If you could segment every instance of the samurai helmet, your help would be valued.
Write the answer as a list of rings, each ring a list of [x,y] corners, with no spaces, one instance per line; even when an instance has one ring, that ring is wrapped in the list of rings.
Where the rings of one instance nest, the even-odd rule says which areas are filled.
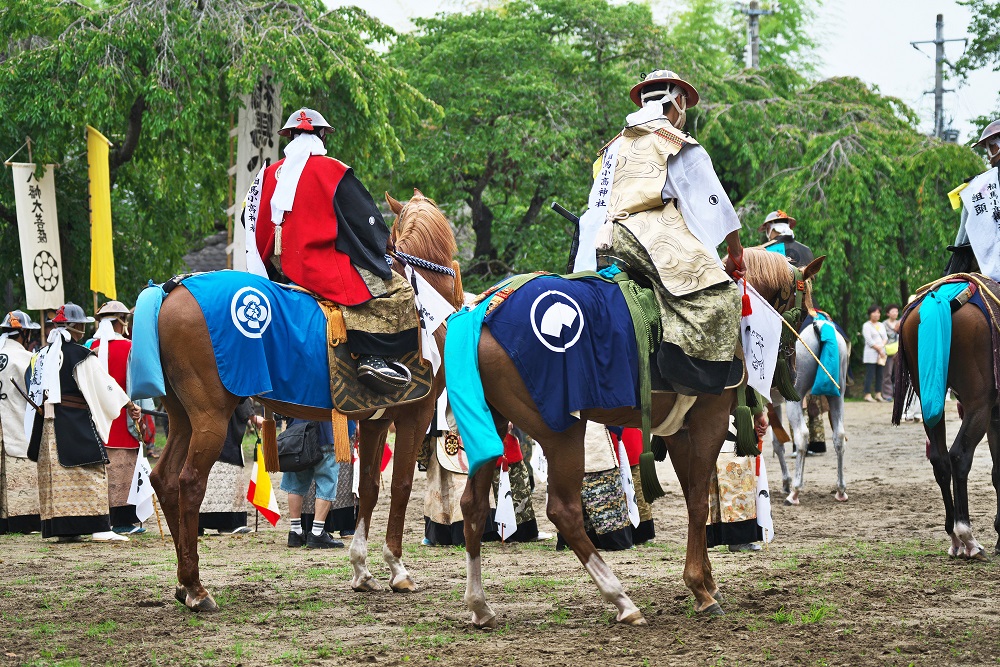
[[[996,166],[1000,161],[1000,120],[995,120],[988,125],[983,131],[980,138],[974,145],[974,147],[986,149],[991,166]]]
[[[291,114],[285,124],[277,133],[282,136],[290,136],[293,130],[300,130],[308,132],[316,130],[320,130],[321,137],[332,131],[333,128],[328,124],[323,116],[317,111],[303,107]]]
[[[758,229],[758,232],[765,232],[769,224],[779,222],[788,224],[790,229],[794,229],[797,223],[796,220],[781,209],[770,212]]]
[[[122,303],[119,301],[113,300],[107,302],[100,307],[96,314],[96,318],[103,319],[109,317],[124,317],[129,315],[130,313],[129,309]]]
[[[87,323],[92,323],[95,321],[93,317],[86,316],[82,307],[71,302],[67,302],[57,310],[56,314],[48,323],[56,325]]]
[[[36,330],[40,329],[40,324],[32,322],[31,318],[25,312],[18,310],[8,312],[0,325],[0,331],[9,331]]]
[[[637,106],[642,107],[645,100],[652,97],[661,97],[665,94],[672,99],[679,93],[683,93],[686,98],[686,108],[690,109],[698,104],[700,98],[699,94],[692,84],[681,78],[675,72],[665,69],[660,69],[645,75],[644,79],[633,87],[630,92],[630,98]]]

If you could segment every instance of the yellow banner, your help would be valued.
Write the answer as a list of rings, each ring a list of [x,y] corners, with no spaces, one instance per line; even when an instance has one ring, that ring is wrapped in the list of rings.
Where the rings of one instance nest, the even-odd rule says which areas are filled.
[[[112,239],[112,228],[110,194],[109,159],[110,141],[94,128],[88,125],[87,130],[88,164],[92,247],[91,260],[91,276],[90,287],[92,291],[102,293],[111,299],[116,299],[115,272]]]

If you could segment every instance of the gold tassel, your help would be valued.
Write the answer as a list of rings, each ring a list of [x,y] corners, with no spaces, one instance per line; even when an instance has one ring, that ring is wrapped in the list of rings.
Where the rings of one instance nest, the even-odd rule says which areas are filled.
[[[460,309],[464,303],[464,293],[460,270],[459,263],[453,260],[452,263],[452,267],[455,272],[455,275],[453,291],[453,306]]]
[[[273,411],[266,407],[265,408],[264,420],[261,431],[262,439],[263,464],[268,472],[279,472],[278,450],[276,439],[276,427],[273,415]]]
[[[282,225],[275,226],[274,239],[274,247],[273,254],[280,257],[282,253]]]
[[[351,447],[348,426],[348,420],[345,414],[333,409],[331,419],[334,437],[336,463],[345,464],[351,462]]]

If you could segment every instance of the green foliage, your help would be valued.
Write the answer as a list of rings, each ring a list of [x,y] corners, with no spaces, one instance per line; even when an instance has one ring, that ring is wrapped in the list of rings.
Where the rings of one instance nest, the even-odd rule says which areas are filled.
[[[968,30],[974,37],[960,59],[956,63],[956,68],[959,72],[964,74],[971,70],[987,67],[991,67],[995,70],[1000,70],[1000,5],[994,0],[959,0],[958,4],[969,7],[972,13],[972,20]]]
[[[108,0],[85,4],[46,0],[11,0],[0,7],[0,105],[0,152],[10,155],[28,134],[36,140],[35,161],[61,163],[56,182],[67,297],[88,304],[89,229],[84,128],[88,123],[100,129],[117,145],[111,156],[113,186],[112,201],[119,296],[128,303],[148,277],[163,279],[181,268],[180,258],[201,236],[226,225],[228,134],[241,94],[249,91],[262,73],[269,71],[282,83],[285,110],[304,105],[321,108],[338,130],[329,142],[332,151],[361,171],[390,169],[403,155],[398,133],[434,113],[434,107],[372,48],[393,40],[393,31],[355,7],[327,10],[320,0],[303,0],[296,4],[246,0],[181,3],[164,0]],[[0,176],[0,250],[7,257],[18,256],[9,171]],[[0,277],[22,284],[18,262],[4,262]]]
[[[947,202],[947,192],[968,177],[982,171],[982,163],[971,150],[925,137],[917,131],[917,117],[899,100],[878,94],[857,79],[843,78],[811,82],[788,68],[776,66],[754,72],[742,71],[724,78],[709,89],[710,100],[697,120],[697,137],[706,147],[745,224],[743,242],[751,246],[764,240],[755,231],[767,212],[780,207],[798,218],[797,239],[828,258],[814,286],[816,306],[832,313],[848,332],[858,330],[870,303],[903,302],[915,288],[939,276],[948,258],[944,249],[954,238],[958,217]]]

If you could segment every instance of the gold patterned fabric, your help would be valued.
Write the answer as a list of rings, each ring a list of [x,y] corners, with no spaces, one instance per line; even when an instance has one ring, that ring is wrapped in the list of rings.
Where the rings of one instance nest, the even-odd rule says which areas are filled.
[[[741,300],[736,284],[728,281],[682,296],[676,296],[659,283],[652,285],[660,308],[664,342],[676,344],[687,356],[707,361],[732,361],[737,347],[741,309]],[[613,234],[613,253],[628,263],[630,270],[649,276],[658,274],[658,269],[641,242],[624,226],[615,223]]]
[[[651,258],[655,271],[646,277],[653,278],[674,296],[685,296],[714,285],[731,282],[714,255],[693,235],[673,201],[665,202],[662,194],[667,178],[668,159],[680,151],[682,141],[667,121],[654,121],[625,129],[623,133],[624,140],[618,153],[608,211],[609,218],[630,231]],[[612,255],[619,256],[619,246],[613,242]]]
[[[39,505],[42,527],[42,537],[81,535],[110,530],[107,477],[104,464],[99,464],[67,468],[59,464],[53,418],[43,420],[43,428],[37,465],[38,477]]]
[[[113,508],[128,505],[128,499],[139,449],[111,448],[106,448],[106,452],[109,462],[107,466],[107,478],[109,506]]]
[[[603,472],[585,473],[581,493],[585,529],[602,535],[622,529],[629,525],[627,502],[622,484],[619,470],[615,468]]]
[[[39,504],[36,463],[26,458],[21,458],[10,456],[4,453],[0,462],[0,519],[9,519],[13,517],[39,515]]]
[[[709,524],[730,523],[756,519],[756,494],[755,457],[739,457],[732,453],[720,453],[709,492]]]
[[[406,279],[394,272],[391,281],[385,281],[385,294],[353,307],[341,306],[347,331],[356,330],[374,334],[394,334],[418,327],[419,323],[415,306],[413,289]]]

